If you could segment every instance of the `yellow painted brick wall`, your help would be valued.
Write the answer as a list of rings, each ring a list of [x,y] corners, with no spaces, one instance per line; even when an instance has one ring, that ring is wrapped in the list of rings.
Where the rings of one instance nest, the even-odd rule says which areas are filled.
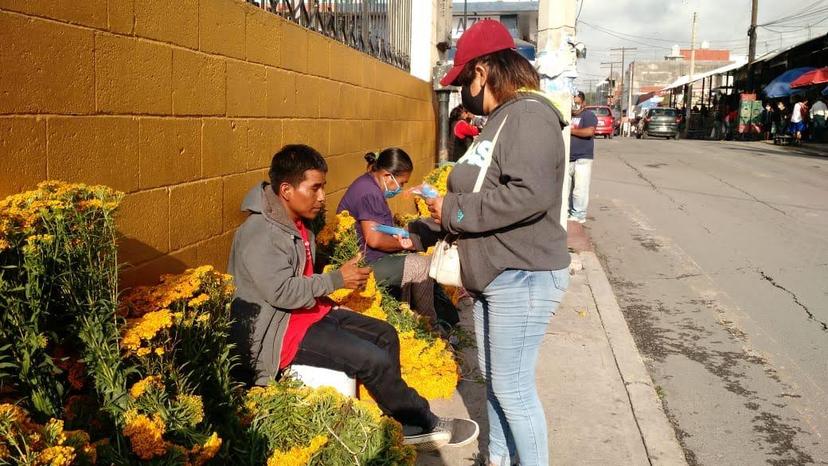
[[[270,158],[285,143],[308,143],[324,154],[329,164],[328,208],[333,211],[348,184],[365,170],[364,152],[391,146],[403,147],[414,159],[416,180],[435,164],[435,112],[430,85],[362,53],[238,0],[82,0],[0,0],[0,197],[31,188],[44,179],[106,184],[127,194],[119,215],[120,257],[127,265],[122,278],[126,286],[154,281],[159,274],[201,264],[224,268],[235,228],[245,219],[238,206],[249,188],[266,177]],[[410,209],[410,200],[394,200],[395,209]]]

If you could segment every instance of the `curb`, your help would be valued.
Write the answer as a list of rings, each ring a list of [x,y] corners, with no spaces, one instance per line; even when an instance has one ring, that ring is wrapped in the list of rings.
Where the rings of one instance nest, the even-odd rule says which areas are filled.
[[[650,464],[655,465],[687,465],[683,450],[676,438],[674,430],[668,419],[625,320],[608,279],[595,253],[583,250],[579,255],[605,332],[618,369],[626,390]]]

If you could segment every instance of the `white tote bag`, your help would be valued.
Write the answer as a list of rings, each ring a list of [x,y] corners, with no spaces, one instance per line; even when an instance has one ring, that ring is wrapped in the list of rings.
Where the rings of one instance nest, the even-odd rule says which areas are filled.
[[[433,279],[438,283],[449,286],[462,287],[460,258],[456,238],[452,239],[442,239],[436,242],[429,270],[429,277]],[[480,191],[493,156],[494,150],[500,133],[508,118],[508,114],[499,127],[492,142],[491,148],[485,157],[481,166],[479,174],[472,192],[476,193]]]

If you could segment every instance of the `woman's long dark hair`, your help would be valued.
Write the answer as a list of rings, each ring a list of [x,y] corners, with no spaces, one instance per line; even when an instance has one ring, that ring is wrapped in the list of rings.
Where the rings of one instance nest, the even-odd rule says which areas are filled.
[[[378,155],[372,152],[367,153],[364,157],[369,166],[370,170],[375,173],[378,170],[385,170],[395,176],[405,173],[409,173],[413,171],[414,167],[411,159],[405,151],[396,147],[393,147],[382,150]]]
[[[485,65],[488,70],[488,75],[486,83],[486,88],[501,104],[515,97],[519,89],[524,88],[534,90],[539,90],[540,84],[540,79],[539,75],[530,62],[513,49],[506,49],[476,58],[468,62],[456,81],[462,85],[467,85],[472,82],[475,76],[475,68],[478,64]]]

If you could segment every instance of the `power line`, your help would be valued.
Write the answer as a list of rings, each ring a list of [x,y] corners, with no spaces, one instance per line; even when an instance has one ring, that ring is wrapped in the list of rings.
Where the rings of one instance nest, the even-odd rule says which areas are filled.
[[[576,15],[575,22],[575,26],[577,29],[577,26],[579,19],[585,0],[581,0],[580,3],[578,11]]]
[[[759,26],[766,26],[785,22],[789,22],[792,20],[800,19],[806,17],[810,15],[818,14],[828,10],[828,7],[824,7],[813,11],[813,8],[823,3],[826,0],[818,0],[805,7],[800,11],[787,16],[781,17],[771,21],[758,25]]]

